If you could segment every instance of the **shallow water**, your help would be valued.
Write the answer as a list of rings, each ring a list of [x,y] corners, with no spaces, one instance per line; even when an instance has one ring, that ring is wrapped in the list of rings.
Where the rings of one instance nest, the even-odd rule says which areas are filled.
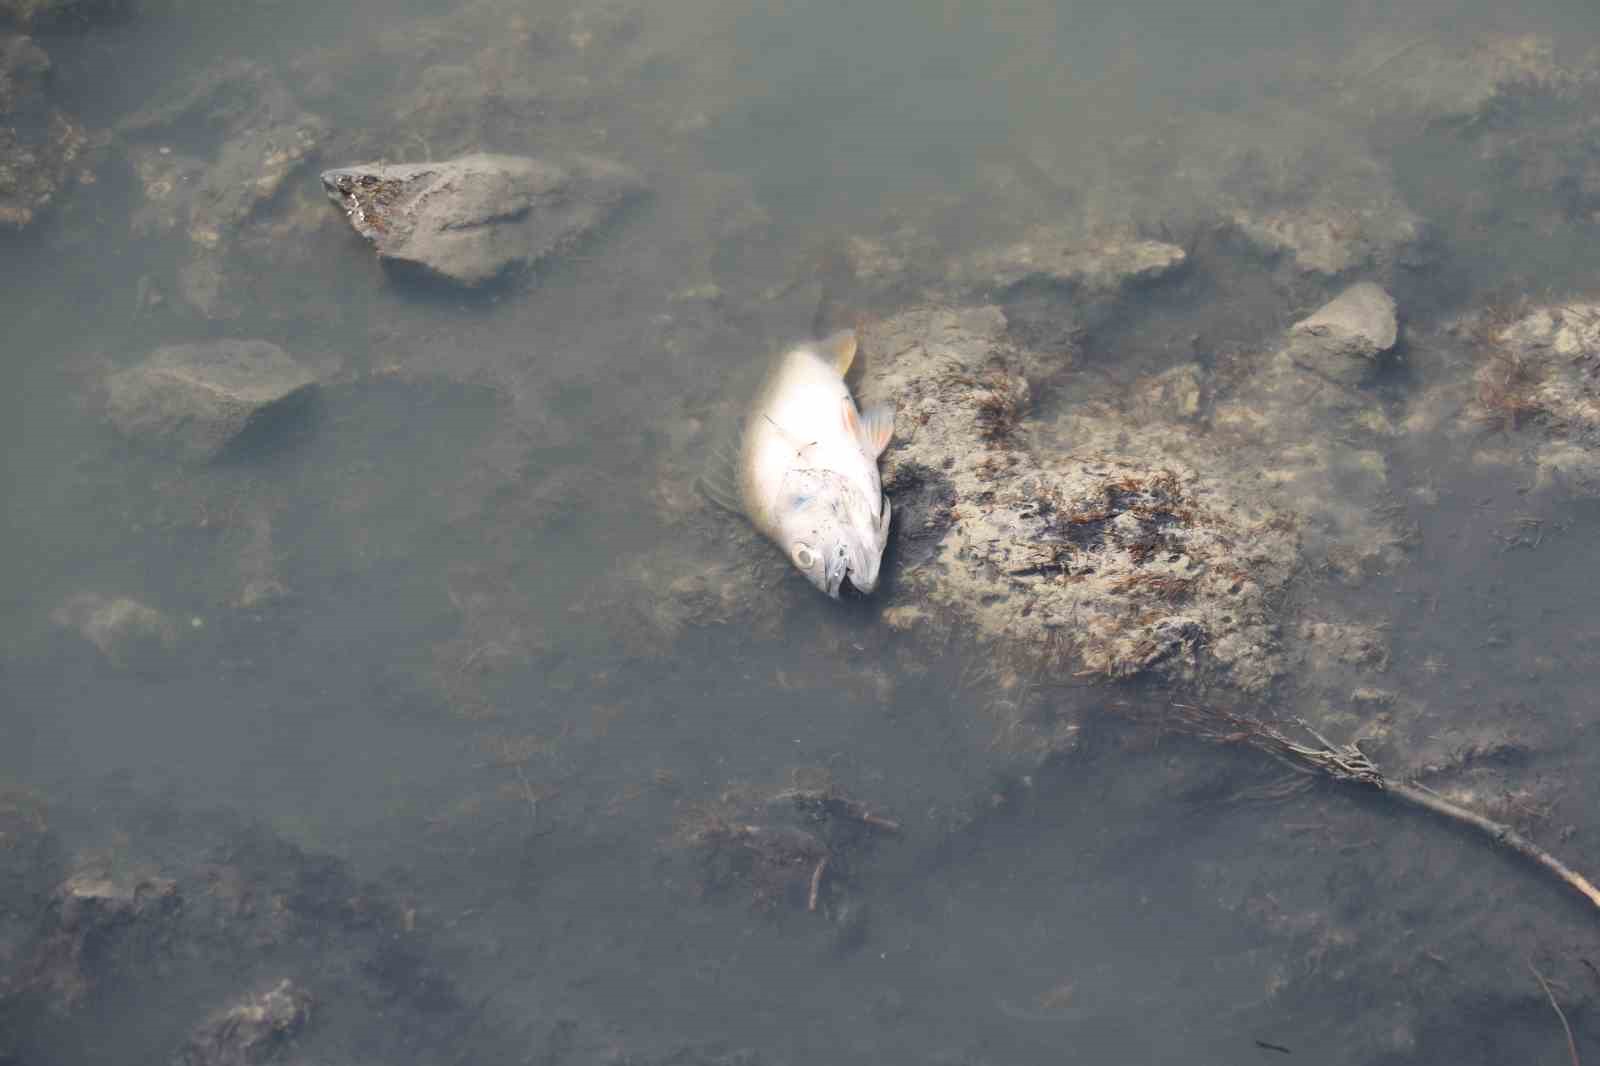
[[[0,391],[7,509],[0,535],[0,780],[39,789],[59,810],[67,853],[116,847],[122,818],[155,801],[189,813],[227,807],[408,900],[480,1027],[537,1062],[1196,1062],[1301,1062],[1561,1061],[1561,1030],[1524,960],[1555,973],[1581,1048],[1596,1055],[1593,915],[1479,841],[1323,783],[1301,782],[1261,755],[1146,734],[1109,711],[1184,698],[1157,683],[1045,677],[1030,683],[1090,715],[1079,750],[1041,767],[995,743],[991,652],[890,630],[869,604],[830,604],[770,559],[760,625],[719,625],[627,599],[630,566],[665,587],[725,525],[662,503],[726,391],[764,351],[827,320],[877,312],[825,265],[848,236],[911,226],[947,256],[1048,223],[1110,222],[1182,242],[1192,258],[1183,279],[1136,292],[1078,333],[1071,374],[1040,392],[1033,415],[1045,424],[1091,388],[1263,346],[1341,286],[1279,271],[1216,230],[1184,142],[1233,129],[1261,159],[1268,193],[1277,144],[1364,145],[1428,228],[1422,252],[1384,278],[1407,324],[1409,360],[1376,389],[1398,419],[1427,383],[1457,371],[1440,325],[1485,303],[1594,295],[1597,220],[1562,207],[1600,194],[1558,174],[1553,193],[1535,180],[1553,136],[1529,138],[1523,171],[1473,154],[1451,127],[1326,117],[1314,102],[1348,87],[1349,55],[1370,46],[1383,77],[1420,42],[1446,53],[1486,33],[1552,35],[1568,57],[1600,47],[1600,17],[1589,4],[1540,0],[1517,14],[1489,4],[1058,3],[468,4],[152,3],[134,18],[38,38],[56,62],[55,100],[95,130],[190,84],[215,60],[250,58],[329,126],[315,156],[228,235],[220,314],[186,303],[180,273],[195,255],[181,230],[131,231],[145,194],[117,137],[31,230],[0,240],[0,307],[10,388]],[[1386,447],[1392,507],[1417,532],[1403,566],[1349,587],[1310,570],[1290,593],[1294,606],[1376,620],[1388,639],[1381,685],[1439,729],[1509,742],[1463,768],[1476,795],[1519,794],[1536,837],[1583,869],[1600,869],[1590,735],[1600,644],[1592,603],[1593,502],[1480,466],[1443,438],[1420,434]],[[317,186],[321,167],[476,150],[584,151],[622,159],[645,174],[649,198],[567,256],[480,299],[390,280]],[[187,468],[127,446],[102,420],[98,383],[160,344],[217,336],[266,337],[325,378],[305,417],[215,465]],[[821,779],[903,824],[897,837],[852,830],[822,914],[806,911],[803,883],[761,910],[745,883],[709,884],[685,829],[792,785]],[[51,614],[80,593],[136,598],[175,622],[179,650],[148,672],[116,665]],[[1043,336],[1074,313],[1065,296],[1019,299],[1014,324]],[[23,1037],[18,1063],[72,1062],[75,1048],[55,1030]],[[199,120],[167,137],[179,152],[215,153],[220,137]],[[448,1061],[454,1032],[445,1020],[416,1062]],[[1566,129],[1534,106],[1516,129]],[[250,603],[254,579],[280,591]]]

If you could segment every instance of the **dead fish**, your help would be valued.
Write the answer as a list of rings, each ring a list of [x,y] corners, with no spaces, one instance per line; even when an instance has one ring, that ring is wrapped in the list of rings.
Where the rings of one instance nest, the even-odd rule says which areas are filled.
[[[715,451],[701,484],[712,501],[744,517],[788,555],[793,564],[818,588],[836,600],[846,580],[857,592],[871,593],[876,586],[891,519],[890,503],[883,494],[877,460],[894,434],[894,406],[882,403],[860,412],[843,378],[858,351],[855,331],[842,329],[819,342],[801,345],[777,356],[741,422],[733,445]]]

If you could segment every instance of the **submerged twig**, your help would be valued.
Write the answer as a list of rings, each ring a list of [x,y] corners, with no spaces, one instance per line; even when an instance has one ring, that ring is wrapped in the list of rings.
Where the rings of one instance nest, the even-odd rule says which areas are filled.
[[[1566,1039],[1572,1066],[1582,1066],[1572,1029],[1564,1012],[1555,997],[1547,979],[1529,960],[1528,967],[1545,993],[1552,1007],[1555,1011],[1562,1025]]]
[[[828,859],[825,855],[817,864],[810,879],[807,906],[808,912],[815,912],[818,905],[822,879],[828,864]]]
[[[1175,714],[1168,719],[1167,726],[1214,743],[1245,743],[1278,757],[1299,769],[1320,773],[1339,781],[1367,786],[1412,806],[1437,814],[1483,833],[1493,841],[1551,873],[1600,911],[1600,889],[1572,868],[1506,824],[1498,822],[1450,800],[1421,784],[1389,778],[1360,748],[1358,743],[1334,744],[1301,719],[1294,723],[1316,740],[1319,747],[1295,742],[1275,725],[1222,709],[1173,703]]]

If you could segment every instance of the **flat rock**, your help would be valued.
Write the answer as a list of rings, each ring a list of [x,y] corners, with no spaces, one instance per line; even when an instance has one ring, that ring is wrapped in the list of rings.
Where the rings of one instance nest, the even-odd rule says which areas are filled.
[[[409,266],[465,287],[477,287],[563,251],[598,227],[644,188],[636,174],[617,163],[591,157],[576,157],[560,162],[506,155],[475,154],[435,163],[354,166],[323,172],[322,182],[330,198],[343,209],[355,230],[374,244],[382,261]]]
[[[1126,284],[1157,280],[1183,267],[1187,254],[1177,246],[1160,241],[1130,237],[1088,238],[1058,227],[1040,226],[1028,232],[1022,240],[1003,246],[984,249],[953,263],[950,273],[952,282],[1003,289],[1029,282],[1042,282],[1061,285],[1077,285],[1099,290],[1111,290]]]
[[[1347,385],[1356,385],[1373,369],[1379,356],[1393,348],[1398,335],[1395,300],[1381,287],[1369,281],[1349,286],[1340,295],[1292,328],[1297,357],[1333,379]]]
[[[263,420],[314,385],[314,376],[277,346],[261,340],[227,340],[171,345],[159,349],[141,364],[108,377],[108,417],[121,432],[135,439],[190,460],[203,461],[215,458],[249,427]]]

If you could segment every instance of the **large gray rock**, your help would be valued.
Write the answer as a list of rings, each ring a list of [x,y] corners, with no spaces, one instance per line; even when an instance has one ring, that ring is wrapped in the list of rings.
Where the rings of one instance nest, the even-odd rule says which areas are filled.
[[[1350,286],[1336,298],[1292,328],[1292,341],[1296,357],[1319,372],[1344,385],[1358,385],[1376,365],[1377,358],[1394,347],[1398,334],[1395,300],[1382,288],[1370,281]]]
[[[313,386],[315,377],[277,346],[261,340],[227,340],[164,346],[139,365],[112,375],[107,379],[108,414],[113,424],[131,438],[194,461],[213,459],[250,426],[263,420]]]
[[[475,154],[437,163],[356,166],[326,171],[321,178],[329,197],[344,210],[352,226],[374,244],[382,261],[412,266],[465,287],[480,286],[564,250],[600,225],[644,187],[636,174],[617,163],[590,157],[576,157],[559,164],[546,160],[495,154]]]

